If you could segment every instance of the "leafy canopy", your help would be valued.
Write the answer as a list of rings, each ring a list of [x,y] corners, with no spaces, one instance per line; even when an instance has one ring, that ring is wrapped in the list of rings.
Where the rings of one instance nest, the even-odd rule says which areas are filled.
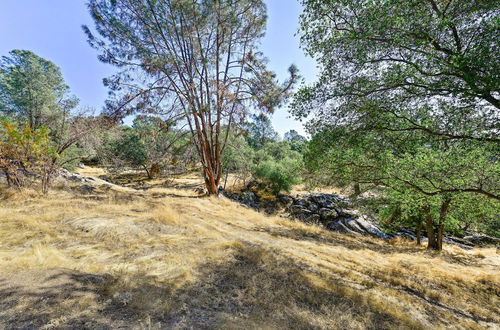
[[[21,122],[29,124],[33,130],[42,126],[53,127],[53,122],[59,120],[78,104],[78,99],[70,94],[69,88],[65,83],[60,70],[55,64],[38,56],[30,51],[22,50],[13,50],[6,56],[2,57],[0,64],[0,114],[11,116]]]

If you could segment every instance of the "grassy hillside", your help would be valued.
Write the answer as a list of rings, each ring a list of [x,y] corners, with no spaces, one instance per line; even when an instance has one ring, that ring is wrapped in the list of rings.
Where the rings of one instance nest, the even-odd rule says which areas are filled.
[[[431,252],[404,241],[387,242],[374,239],[346,236],[282,218],[268,217],[224,199],[198,197],[191,189],[155,188],[143,191],[126,188],[101,187],[94,191],[85,191],[79,186],[60,185],[46,199],[30,191],[19,193],[0,187],[0,328],[126,328],[325,329],[458,328],[467,329],[496,328],[500,323],[500,256],[494,248],[468,251],[448,245],[442,253]]]

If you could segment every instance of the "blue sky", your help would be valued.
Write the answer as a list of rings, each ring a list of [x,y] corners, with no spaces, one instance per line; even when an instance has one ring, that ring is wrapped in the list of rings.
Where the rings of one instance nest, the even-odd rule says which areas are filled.
[[[81,28],[82,24],[92,25],[83,0],[1,0],[0,21],[0,55],[6,55],[11,49],[24,49],[33,51],[38,55],[52,61],[60,67],[66,81],[74,94],[80,98],[82,106],[90,106],[100,110],[107,95],[107,90],[102,84],[102,78],[111,75],[114,71],[114,67],[98,62],[96,51],[89,47]],[[314,60],[306,58],[299,46],[299,40],[294,36],[298,26],[298,17],[302,9],[296,0],[267,0],[269,18],[266,36],[263,41],[261,49],[270,60],[269,65],[283,80],[287,77],[287,69],[292,62],[297,65],[306,82],[314,81],[317,71]],[[276,130],[282,135],[292,128],[303,134],[302,124],[289,118],[286,107],[277,111],[272,118]]]

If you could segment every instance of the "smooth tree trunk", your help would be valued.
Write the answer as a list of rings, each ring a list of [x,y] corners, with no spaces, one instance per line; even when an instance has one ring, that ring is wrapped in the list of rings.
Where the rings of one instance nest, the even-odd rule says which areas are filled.
[[[441,251],[443,246],[444,226],[449,207],[451,202],[451,198],[445,198],[443,202],[441,203],[439,217],[437,226],[435,226],[432,217],[429,206],[427,204],[424,208],[424,212],[426,221],[426,226],[428,238],[428,244],[427,248],[430,249]]]
[[[418,222],[416,228],[416,243],[419,247],[421,244],[421,237],[422,221],[419,217],[418,220]]]
[[[445,225],[441,224],[439,225],[438,226],[437,235],[437,239],[436,243],[437,245],[437,249],[435,250],[442,250],[443,236],[444,230],[444,226]]]
[[[441,205],[439,219],[438,229],[437,244],[437,248],[438,250],[442,250],[443,241],[444,227],[445,222],[449,207],[451,202],[451,198],[446,198],[442,203]]]
[[[218,193],[218,187],[220,179],[218,180],[215,174],[211,171],[207,169],[204,170],[205,184],[206,188],[209,195],[217,195]]]
[[[220,136],[221,132],[220,122],[215,124],[215,130],[212,128],[214,124],[207,125],[207,118],[200,116],[196,110],[192,111],[193,120],[188,120],[189,125],[192,132],[198,140],[196,146],[201,162],[203,169],[203,174],[205,185],[208,195],[217,195],[222,173],[221,150]]]
[[[435,233],[434,225],[431,213],[430,206],[426,205],[425,207],[424,205],[424,210],[426,226],[428,241],[427,249],[430,249],[437,250],[437,241]]]

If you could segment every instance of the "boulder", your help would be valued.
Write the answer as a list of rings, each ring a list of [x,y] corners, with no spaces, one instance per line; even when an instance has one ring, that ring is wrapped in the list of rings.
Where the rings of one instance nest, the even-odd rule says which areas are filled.
[[[309,202],[305,199],[300,198],[302,199],[297,199],[294,201],[293,206],[299,206],[303,208],[308,208],[309,204]]]
[[[320,208],[330,208],[334,206],[336,200],[335,195],[325,194],[312,194],[308,196],[308,198],[311,202],[315,204]]]
[[[490,245],[495,246],[500,246],[500,239],[498,238],[493,237],[485,235],[473,235],[471,236],[465,236],[463,239],[468,242],[469,242],[474,245],[479,246],[486,246]]]
[[[358,236],[362,235],[361,234],[357,232],[353,231],[345,226],[342,222],[343,221],[335,221],[328,223],[326,226],[327,229],[338,232],[343,233],[350,234]]]
[[[336,208],[336,210],[339,216],[347,218],[358,217],[362,216],[361,215],[361,213],[359,211],[351,209],[340,208]]]
[[[291,215],[298,215],[305,214],[310,215],[312,212],[308,209],[303,206],[299,205],[293,205],[287,210],[289,211]]]
[[[253,192],[243,192],[245,193],[241,194],[239,199],[241,202],[242,203],[253,208],[259,209],[258,200],[258,199],[257,195]]]
[[[338,216],[338,214],[335,209],[326,208],[322,208],[318,210],[318,213],[323,221],[327,221],[329,222],[335,220]]]
[[[365,232],[373,236],[385,239],[389,239],[391,235],[388,235],[380,230],[381,229],[377,227],[373,221],[369,221],[366,217],[362,216],[359,217],[355,219],[358,226],[362,228]]]
[[[294,204],[294,200],[293,198],[289,196],[279,194],[277,197],[280,203],[284,205],[285,207],[289,207]]]
[[[308,210],[314,213],[317,213],[319,209],[319,206],[318,205],[313,203],[309,203],[309,205],[307,207]]]
[[[361,227],[358,225],[357,220],[356,218],[342,218],[338,221],[340,222],[345,226],[351,230],[360,234],[366,234],[365,230]]]

